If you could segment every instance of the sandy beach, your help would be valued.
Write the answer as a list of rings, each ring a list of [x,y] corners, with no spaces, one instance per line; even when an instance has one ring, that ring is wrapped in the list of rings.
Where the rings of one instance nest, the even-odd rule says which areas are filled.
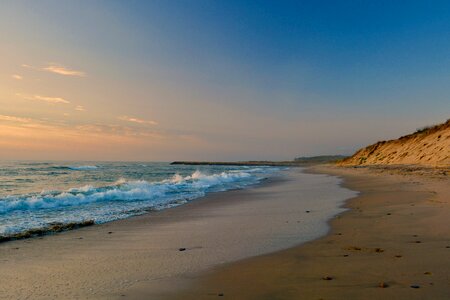
[[[450,184],[445,171],[421,168],[406,172],[403,168],[350,168],[318,166],[305,170],[294,168],[255,187],[248,189],[216,193],[181,206],[132,218],[44,237],[8,242],[0,245],[1,268],[0,281],[0,299],[209,299],[221,296],[232,299],[448,299],[450,292],[450,232],[448,224]],[[336,209],[336,202],[328,207],[319,202],[333,202],[338,197],[345,208]],[[328,224],[316,218],[327,218],[339,212]],[[351,190],[360,192],[357,198]]]
[[[351,209],[329,222],[332,229],[327,236],[304,245],[275,253],[250,259],[215,269],[191,280],[189,288],[170,295],[166,299],[210,299],[216,296],[222,296],[232,299],[450,299],[450,229],[448,221],[450,217],[449,203],[450,185],[446,171],[430,169],[386,168],[353,168],[315,167],[309,171],[338,175],[344,178],[343,186],[362,192],[359,196],[349,201],[345,206]]]
[[[337,177],[320,174],[305,174],[297,167],[267,180],[263,184],[247,189],[215,193],[181,206],[127,219],[43,237],[0,243],[0,299],[112,299],[117,298],[158,299],[176,289],[180,291],[190,286],[190,279],[216,266],[289,248],[324,235],[329,229],[325,221],[343,210],[340,206],[356,193],[339,186],[340,181]]]
[[[20,0],[0,3],[0,299],[71,299],[108,300],[113,299],[200,300],[204,299],[299,300],[450,300],[450,58],[450,1],[185,1],[90,1]]]

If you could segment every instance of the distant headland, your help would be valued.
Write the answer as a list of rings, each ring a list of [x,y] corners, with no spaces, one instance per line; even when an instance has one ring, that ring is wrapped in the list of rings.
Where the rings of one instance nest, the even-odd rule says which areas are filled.
[[[296,158],[290,161],[245,161],[225,162],[215,161],[217,162],[209,161],[175,161],[170,164],[174,165],[212,165],[235,166],[300,166],[317,164],[330,163],[336,162],[344,159],[348,157],[343,155],[322,155],[320,156],[305,156]]]

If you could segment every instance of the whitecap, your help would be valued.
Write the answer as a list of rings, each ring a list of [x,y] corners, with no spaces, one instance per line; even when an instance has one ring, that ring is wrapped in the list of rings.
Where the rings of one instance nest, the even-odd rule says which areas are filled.
[[[73,170],[93,170],[98,169],[98,166],[88,165],[84,165],[86,166],[69,166],[66,168]]]

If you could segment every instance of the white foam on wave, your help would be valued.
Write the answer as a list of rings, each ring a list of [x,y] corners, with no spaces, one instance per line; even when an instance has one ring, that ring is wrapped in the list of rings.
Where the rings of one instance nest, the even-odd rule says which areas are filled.
[[[202,196],[209,190],[220,191],[238,187],[240,183],[244,185],[256,182],[257,178],[246,171],[244,172],[224,172],[217,174],[208,175],[197,171],[186,177],[176,174],[170,179],[157,182],[150,182],[142,180],[134,181],[128,181],[121,179],[111,186],[97,187],[90,185],[74,188],[64,191],[44,191],[40,193],[14,196],[8,196],[0,199],[0,214],[10,213],[16,211],[30,211],[48,209],[58,209],[66,207],[75,207],[93,203],[117,201],[132,201],[173,200]]]
[[[98,166],[84,165],[86,166],[69,166],[66,168],[73,170],[93,170],[98,169]]]

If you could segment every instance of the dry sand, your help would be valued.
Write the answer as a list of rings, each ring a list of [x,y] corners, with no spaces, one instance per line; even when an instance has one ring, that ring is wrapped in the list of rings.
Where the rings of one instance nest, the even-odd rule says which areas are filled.
[[[441,171],[433,172],[429,170],[411,172],[407,169],[378,169],[317,167],[312,171],[340,175],[345,179],[344,186],[362,192],[360,196],[349,201],[347,205],[351,209],[331,221],[332,229],[327,236],[304,245],[275,253],[253,258],[218,268],[191,279],[187,289],[167,295],[167,299],[214,299],[220,296],[229,299],[415,299],[450,299],[450,182],[447,174]]]
[[[327,233],[328,228],[325,222],[317,221],[318,217],[324,219],[337,212],[336,198],[342,203],[355,193],[340,187],[338,178],[325,175],[307,175],[296,168],[283,175],[255,188],[212,194],[206,197],[178,207],[129,219],[81,229],[55,235],[0,244],[0,299],[112,299],[117,298],[158,299],[169,291],[182,288],[192,276],[217,265],[289,248]]]

